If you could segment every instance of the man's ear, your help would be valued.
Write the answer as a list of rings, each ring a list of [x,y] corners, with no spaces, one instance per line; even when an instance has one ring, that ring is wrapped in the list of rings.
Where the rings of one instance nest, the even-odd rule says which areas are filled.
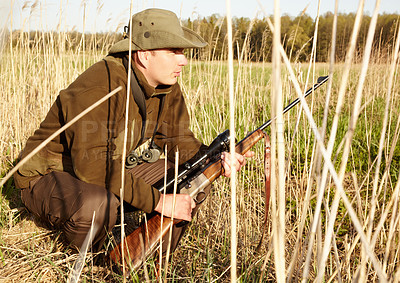
[[[150,51],[144,50],[140,50],[136,52],[136,55],[137,63],[144,68],[147,68],[148,66],[148,62],[150,55]]]

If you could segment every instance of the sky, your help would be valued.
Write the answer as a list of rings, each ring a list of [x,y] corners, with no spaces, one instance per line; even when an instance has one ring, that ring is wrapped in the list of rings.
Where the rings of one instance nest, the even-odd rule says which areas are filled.
[[[0,0],[0,27],[29,30],[58,30],[59,26],[63,30],[68,31],[73,30],[91,32],[122,32],[129,19],[131,0],[125,0],[9,0]],[[133,13],[152,7],[167,9],[173,11],[182,19],[202,17],[214,14],[226,15],[226,0],[142,0],[133,2]],[[231,10],[231,15],[237,17],[245,17],[250,18],[268,16],[273,14],[274,6],[274,0],[230,0]],[[280,0],[280,8],[281,14],[288,14],[292,16],[298,16],[306,7],[306,13],[313,18],[317,17],[318,5],[318,0]],[[379,12],[400,13],[400,0],[381,0]],[[358,0],[339,0],[339,12],[346,13],[356,12],[359,4]],[[330,11],[334,12],[335,0],[321,0],[320,14]],[[365,0],[364,13],[372,15],[376,0]]]

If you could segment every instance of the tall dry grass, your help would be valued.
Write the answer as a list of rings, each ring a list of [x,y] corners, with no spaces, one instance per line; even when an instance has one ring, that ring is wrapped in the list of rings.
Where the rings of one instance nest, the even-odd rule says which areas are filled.
[[[330,82],[281,118],[283,119],[268,130],[270,135],[282,138],[271,145],[276,149],[284,146],[284,156],[275,156],[283,170],[276,171],[275,180],[284,180],[284,187],[276,185],[272,188],[276,197],[272,201],[266,236],[261,253],[253,254],[261,234],[264,212],[262,144],[255,146],[256,155],[238,176],[236,196],[237,230],[236,276],[239,281],[311,280],[348,282],[356,280],[369,281],[399,281],[399,197],[400,127],[398,57],[400,32],[395,30],[396,45],[391,46],[390,56],[371,49],[371,58],[357,58],[362,64],[354,64],[355,51],[349,43],[347,62],[306,63],[282,61],[281,68],[275,67],[278,61],[253,63],[246,56],[246,44],[241,51],[243,55],[234,65],[235,113],[236,135],[238,139],[267,120],[312,84],[318,76],[330,73]],[[69,33],[60,31],[43,40],[45,33],[36,32],[33,40],[25,33],[12,32],[12,37],[17,44],[11,48],[10,38],[5,42],[0,67],[0,90],[2,97],[0,104],[0,166],[2,175],[9,171],[27,139],[40,124],[60,90],[64,88],[89,66],[106,55],[106,47],[96,50],[82,43],[76,51],[67,47]],[[66,279],[77,257],[59,239],[60,235],[36,227],[21,207],[17,191],[10,180],[0,189],[0,280],[61,281]],[[231,275],[231,195],[230,180],[220,179],[214,184],[213,192],[194,219],[166,271],[167,281],[228,281]],[[229,127],[229,112],[228,67],[226,61],[216,60],[210,52],[203,61],[191,59],[182,76],[181,83],[191,116],[193,132],[205,143],[210,143],[216,135]],[[83,280],[120,282],[124,279],[102,259],[105,254],[89,254],[82,276]],[[150,259],[146,267],[133,276],[134,280],[155,280],[153,263]],[[285,60],[278,42],[274,47]],[[354,29],[354,39],[358,34],[356,21]],[[278,95],[282,102],[273,103]],[[369,54],[367,45],[364,54]]]

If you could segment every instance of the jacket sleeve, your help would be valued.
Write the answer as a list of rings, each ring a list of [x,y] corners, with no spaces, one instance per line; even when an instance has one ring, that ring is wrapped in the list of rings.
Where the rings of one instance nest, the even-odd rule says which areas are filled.
[[[166,107],[163,111],[162,119],[155,138],[155,143],[162,148],[167,147],[168,154],[168,158],[171,162],[175,162],[175,152],[179,150],[179,164],[182,164],[191,158],[198,152],[206,147],[197,139],[195,137],[193,133],[190,129],[190,119],[184,98],[178,84],[173,86],[173,91],[167,95],[166,103]]]
[[[62,108],[62,118],[66,124],[82,111],[117,87],[121,85],[124,89],[90,112],[65,131],[65,136],[68,144],[74,172],[79,179],[86,182],[101,185],[120,197],[121,179],[121,170],[124,163],[121,159],[121,154],[116,154],[117,138],[122,133],[121,125],[124,125],[124,120],[126,89],[126,80],[123,76],[125,72],[117,72],[113,73],[114,78],[110,80],[104,66],[96,66],[104,70],[90,70],[81,75],[78,79],[65,90],[60,93],[60,97]],[[153,211],[159,199],[160,192],[146,183],[143,179],[137,178],[131,174],[126,173],[123,199],[135,207],[148,213]],[[108,86],[103,84],[98,82],[109,82]]]

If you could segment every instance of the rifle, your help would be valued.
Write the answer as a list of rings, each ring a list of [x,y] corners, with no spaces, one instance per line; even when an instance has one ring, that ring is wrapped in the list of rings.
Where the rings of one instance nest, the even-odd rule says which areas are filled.
[[[208,147],[205,153],[193,161],[184,163],[178,174],[177,178],[170,178],[164,187],[164,179],[157,182],[155,186],[162,192],[171,193],[175,182],[177,183],[177,193],[184,193],[189,194],[199,206],[206,198],[206,194],[204,190],[223,173],[223,169],[220,157],[221,152],[229,150],[230,136],[228,129],[217,136]],[[126,264],[136,270],[142,265],[145,259],[153,253],[162,239],[173,226],[181,222],[185,224],[188,222],[178,219],[170,220],[172,219],[156,213],[151,218],[123,239],[124,243],[124,252]],[[263,130],[269,126],[275,118],[269,120],[248,135],[236,144],[235,149],[236,152],[243,155],[253,147],[263,136]],[[121,262],[121,242],[110,253],[109,257],[113,262],[117,264]],[[329,76],[321,76],[313,86],[304,93],[305,98],[328,80]],[[283,109],[283,114],[287,112],[301,101],[299,97]]]

